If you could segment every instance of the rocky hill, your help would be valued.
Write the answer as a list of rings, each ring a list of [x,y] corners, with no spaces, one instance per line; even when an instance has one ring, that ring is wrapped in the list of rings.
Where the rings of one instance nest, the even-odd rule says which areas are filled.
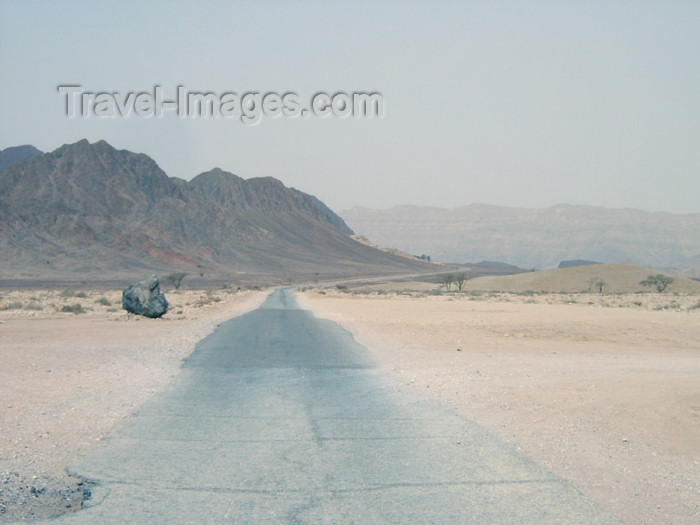
[[[357,242],[350,237],[352,232],[343,221],[315,197],[285,186],[274,178],[245,179],[218,169],[201,174],[188,181],[168,177],[149,156],[116,149],[103,141],[92,144],[85,140],[13,164],[0,175],[0,278],[41,277],[117,277],[155,271],[179,269],[191,272],[224,275],[243,273],[270,274],[336,274],[387,273],[425,269],[425,264],[389,254]]]
[[[11,147],[0,151],[0,173],[13,164],[20,161],[42,154],[42,152],[33,146],[29,145],[25,145],[21,146]]]
[[[380,210],[355,207],[340,214],[357,234],[365,235],[380,245],[389,245],[408,252],[430,254],[434,260],[449,262],[463,262],[483,259],[507,262],[525,268],[555,268],[561,260],[584,259],[609,263],[632,261],[642,265],[663,268],[693,269],[700,268],[700,214],[686,214],[654,213],[628,209],[612,209],[588,206],[560,205],[545,209],[513,208],[474,204],[452,209],[406,206]]]

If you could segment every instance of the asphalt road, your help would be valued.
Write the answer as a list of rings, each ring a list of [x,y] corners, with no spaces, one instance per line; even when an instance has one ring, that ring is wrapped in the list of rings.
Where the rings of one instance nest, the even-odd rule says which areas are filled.
[[[576,489],[520,455],[473,422],[448,411],[432,401],[396,391],[392,382],[375,372],[367,351],[339,326],[299,309],[290,290],[278,290],[257,310],[228,321],[198,345],[171,386],[115,428],[111,434],[68,468],[71,473],[99,483],[89,507],[51,522],[88,524],[275,523],[451,524],[522,523],[618,523],[615,518],[586,499]]]

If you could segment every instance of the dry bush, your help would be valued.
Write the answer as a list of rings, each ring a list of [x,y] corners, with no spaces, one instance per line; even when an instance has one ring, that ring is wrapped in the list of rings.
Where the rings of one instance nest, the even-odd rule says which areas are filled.
[[[2,310],[18,310],[23,308],[23,303],[20,301],[14,301],[7,304],[2,307]]]
[[[60,308],[60,312],[72,313],[76,315],[79,314],[86,313],[86,311],[82,306],[80,303],[73,303],[75,304],[68,305],[64,305]]]

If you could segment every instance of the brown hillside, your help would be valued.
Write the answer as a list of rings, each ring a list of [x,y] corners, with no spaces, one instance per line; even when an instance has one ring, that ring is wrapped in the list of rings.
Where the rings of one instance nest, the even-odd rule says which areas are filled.
[[[516,293],[528,291],[539,292],[569,292],[598,291],[592,284],[593,280],[601,279],[606,283],[603,292],[630,292],[655,291],[655,289],[641,286],[640,282],[650,275],[660,273],[655,270],[631,264],[601,264],[561,269],[552,269],[505,276],[489,276],[476,278],[467,282],[466,289],[477,291],[491,291],[512,292]],[[666,293],[678,292],[687,293],[700,292],[700,282],[685,278],[676,278],[666,289]]]

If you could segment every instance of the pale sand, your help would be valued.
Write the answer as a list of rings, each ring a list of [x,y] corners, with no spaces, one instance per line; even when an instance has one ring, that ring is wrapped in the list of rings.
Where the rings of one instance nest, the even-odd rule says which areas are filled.
[[[210,293],[199,291],[165,292],[172,307],[163,319],[148,319],[128,314],[120,308],[121,291],[100,292],[88,290],[80,293],[86,297],[64,297],[66,292],[32,290],[26,291],[0,292],[0,310],[10,305],[11,309],[0,312],[0,479],[17,479],[15,494],[0,489],[2,515],[20,517],[51,514],[52,509],[16,509],[13,505],[32,506],[35,498],[23,499],[20,488],[35,479],[51,488],[51,482],[65,476],[64,467],[78,454],[105,435],[115,424],[168,384],[177,373],[183,359],[193,351],[197,342],[214,330],[219,323],[259,306],[266,296],[265,292],[221,290]],[[78,315],[57,312],[62,306],[77,303],[90,310]],[[103,297],[112,305],[103,305],[96,302]],[[17,309],[17,301],[21,303],[31,309]]]
[[[583,304],[541,304],[561,302],[562,296],[521,297],[504,294],[491,297],[447,296],[410,297],[391,295],[351,295],[327,290],[324,295],[311,291],[299,296],[300,305],[349,329],[359,342],[370,349],[380,370],[391,375],[405,388],[431,396],[469,417],[561,477],[573,482],[579,489],[629,523],[700,523],[700,309],[653,311],[659,304],[667,304],[673,298],[656,294],[611,297],[600,304],[629,304],[623,308]],[[578,294],[570,300],[587,303]],[[696,296],[686,303],[698,304]]]

